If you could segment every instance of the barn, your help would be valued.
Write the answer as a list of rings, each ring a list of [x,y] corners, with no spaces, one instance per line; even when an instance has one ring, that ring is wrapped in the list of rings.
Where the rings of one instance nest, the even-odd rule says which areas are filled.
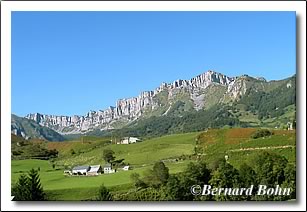
[[[87,173],[90,169],[90,166],[77,166],[72,169],[72,174],[75,175],[87,175]]]
[[[91,176],[98,175],[102,173],[102,167],[99,165],[92,165],[94,166],[90,166],[90,168],[87,173],[87,175]]]

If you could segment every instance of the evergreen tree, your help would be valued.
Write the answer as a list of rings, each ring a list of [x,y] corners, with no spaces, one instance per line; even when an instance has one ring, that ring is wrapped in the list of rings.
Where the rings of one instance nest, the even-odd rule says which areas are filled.
[[[32,169],[31,169],[28,175],[29,175],[29,187],[28,185],[30,195],[30,199],[33,200],[45,200],[45,194],[41,185],[38,172],[36,170]]]
[[[23,174],[24,175],[20,175],[20,176],[17,183],[13,186],[12,191],[12,196],[14,196],[14,200],[19,201],[26,201],[30,200],[30,196],[28,187],[29,181],[27,176]]]
[[[39,175],[37,170],[31,169],[28,174],[28,176],[24,175],[21,175],[17,183],[12,189],[12,193],[14,197],[14,200],[21,201],[39,201],[46,200],[46,196],[40,183]]]
[[[113,197],[109,190],[103,185],[105,184],[102,184],[99,189],[98,194],[97,200],[100,201],[112,201],[113,199]]]

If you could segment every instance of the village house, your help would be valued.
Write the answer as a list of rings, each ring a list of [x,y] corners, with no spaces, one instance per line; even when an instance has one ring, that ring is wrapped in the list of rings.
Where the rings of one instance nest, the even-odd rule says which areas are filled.
[[[77,166],[72,169],[71,174],[74,175],[84,175],[91,176],[98,175],[102,173],[102,167],[99,165],[94,165],[92,166]]]
[[[293,123],[292,122],[288,122],[287,125],[287,130],[293,130]]]
[[[112,169],[112,165],[110,164],[106,164],[103,169],[104,174],[108,174],[116,172],[114,171],[116,170]]]
[[[122,140],[121,140],[120,144],[130,144],[135,143],[141,141],[139,138],[133,137],[126,137]]]
[[[91,176],[98,175],[102,173],[102,167],[99,165],[92,165],[94,166],[90,166],[90,168],[88,172],[87,171],[87,175]]]
[[[129,170],[130,166],[127,165],[123,167],[122,170],[127,171]]]
[[[77,166],[72,169],[72,174],[75,175],[86,175],[88,171],[90,168],[90,166]]]

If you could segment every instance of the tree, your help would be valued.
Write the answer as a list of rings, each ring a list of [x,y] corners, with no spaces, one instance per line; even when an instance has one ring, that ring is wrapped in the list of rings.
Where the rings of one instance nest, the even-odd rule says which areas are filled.
[[[181,175],[179,175],[180,184],[181,188],[181,194],[182,192],[181,200],[208,200],[212,197],[208,196],[195,196],[191,194],[191,186],[196,185],[202,186],[210,183],[208,183],[211,177],[211,173],[209,169],[207,167],[206,163],[202,161],[198,162],[200,163],[189,163],[187,167]]]
[[[103,152],[103,159],[108,163],[109,163],[115,159],[114,153],[115,154],[113,150],[109,149],[104,149]]]
[[[210,163],[209,162],[208,167],[211,171],[215,171],[220,165],[221,164],[225,162],[225,156],[223,155],[221,156],[220,156],[215,159]]]
[[[14,196],[14,200],[21,201],[25,201],[30,200],[29,197],[30,197],[29,193],[28,184],[28,178],[25,174],[21,175],[20,176],[17,183],[13,186],[12,191],[12,196]]]
[[[250,187],[252,185],[256,186],[256,174],[254,170],[248,165],[246,163],[242,163],[244,164],[241,164],[238,171],[239,171],[239,174],[241,182],[241,187],[246,188]],[[255,195],[256,191],[256,189],[253,189],[252,194],[252,195],[242,196],[242,200],[251,200],[252,196],[253,195]]]
[[[113,196],[112,195],[108,189],[108,188],[105,187],[103,183],[99,188],[97,200],[100,201],[111,201],[113,200]]]
[[[238,170],[236,169],[231,165],[225,161],[220,164],[220,165],[217,170],[213,172],[213,176],[209,182],[212,187],[219,188],[240,188],[240,182],[241,182]],[[222,195],[217,195],[213,197],[218,201],[233,200],[241,200],[239,199],[243,197],[238,196],[234,196],[221,194]]]
[[[288,162],[286,158],[282,156],[275,153],[264,151],[262,151],[250,158],[253,170],[255,170],[256,176],[256,184],[259,185],[265,185],[268,187],[275,187],[275,185],[281,185],[285,180],[285,173],[286,167]],[[255,195],[255,200],[274,200],[279,197],[272,195],[273,196],[263,195],[257,195],[256,197]]]
[[[169,170],[161,160],[160,162],[156,162],[153,167],[153,170],[154,174],[161,183],[164,184],[166,183],[169,177]]]
[[[167,181],[169,176],[169,170],[161,160],[160,162],[156,162],[153,167],[153,169],[146,170],[146,171],[144,174],[144,181],[146,184],[156,188],[160,186],[161,185],[166,184]]]
[[[255,171],[257,176],[256,178],[257,184],[263,184],[268,186],[272,186],[272,187],[278,184],[280,185],[284,180],[285,179],[284,174],[284,169],[286,168],[287,162],[288,162],[286,158],[278,154],[265,151],[263,151],[256,154],[250,159],[252,164],[252,166]]]
[[[183,200],[183,191],[181,185],[181,183],[179,179],[176,175],[171,175],[168,180],[167,184],[163,187],[163,191],[166,197],[165,201],[166,200],[174,200],[178,201]]]
[[[45,200],[45,194],[41,185],[39,175],[37,171],[33,169],[31,169],[28,175],[29,175],[29,190],[31,198],[31,200]]]
[[[294,164],[292,164],[288,163],[284,171],[285,173],[285,180],[282,185],[282,187],[286,188],[290,188],[291,189],[291,193],[290,198],[292,199],[296,199],[296,168]]]
[[[139,187],[143,188],[147,186],[146,185],[140,178],[140,174],[136,173],[132,173],[130,176],[131,179],[133,183],[136,188],[141,188]]]
[[[242,163],[239,168],[239,172],[240,178],[244,187],[248,187],[255,184],[256,182],[256,174],[254,170],[249,166],[245,163]]]
[[[39,175],[37,170],[31,169],[28,174],[28,176],[22,175],[20,176],[17,184],[13,187],[12,192],[12,193],[14,197],[15,195],[14,200],[21,201],[39,201],[46,200],[44,191],[40,183]]]

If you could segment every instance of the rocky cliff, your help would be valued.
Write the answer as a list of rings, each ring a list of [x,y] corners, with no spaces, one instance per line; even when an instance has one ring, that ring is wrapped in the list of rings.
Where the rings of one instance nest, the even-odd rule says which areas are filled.
[[[162,83],[159,87],[152,91],[148,91],[142,92],[139,96],[125,99],[121,99],[117,101],[115,107],[110,107],[104,110],[92,111],[83,116],[64,116],[48,115],[37,113],[27,115],[26,118],[33,120],[40,125],[48,127],[62,134],[82,133],[90,131],[98,128],[102,130],[113,128],[114,122],[128,123],[141,117],[144,112],[149,109],[154,110],[161,106],[155,97],[159,95],[163,90],[168,93],[168,99],[174,99],[179,91],[183,90],[190,95],[189,100],[194,103],[194,109],[199,110],[206,106],[206,92],[213,86],[218,86],[224,88],[222,96],[218,98],[218,101],[226,101],[230,99],[235,99],[244,94],[247,88],[245,77],[229,77],[219,73],[210,70],[189,80],[177,80],[172,83]]]
[[[47,127],[42,126],[35,122],[35,121],[20,117],[17,116],[13,114],[11,116],[11,133],[17,136],[23,137],[23,138],[27,140],[31,138],[37,138],[50,141],[61,141],[65,140],[63,136],[62,135]]]

